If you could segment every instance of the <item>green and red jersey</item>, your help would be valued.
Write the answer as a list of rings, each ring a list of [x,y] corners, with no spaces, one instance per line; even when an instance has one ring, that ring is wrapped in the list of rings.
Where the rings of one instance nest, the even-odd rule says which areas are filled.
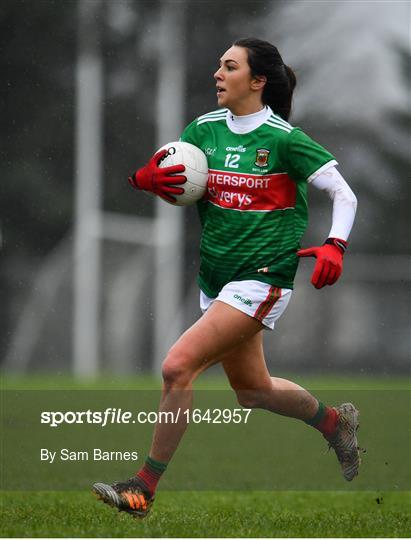
[[[207,296],[216,297],[223,286],[231,281],[254,279],[279,287],[292,288],[298,264],[297,251],[308,221],[307,196],[307,180],[322,168],[336,164],[335,158],[327,151],[298,128],[293,127],[271,111],[264,123],[249,133],[238,134],[232,131],[227,124],[228,109],[222,109],[201,116],[187,126],[180,139],[193,144],[206,153],[209,168],[208,187],[206,194],[198,204],[202,229],[200,256],[199,286]]]

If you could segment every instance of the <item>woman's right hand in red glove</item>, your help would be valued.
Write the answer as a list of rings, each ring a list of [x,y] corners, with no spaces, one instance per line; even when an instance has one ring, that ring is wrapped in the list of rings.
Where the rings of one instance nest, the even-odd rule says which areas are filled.
[[[156,153],[145,166],[138,170],[128,178],[130,185],[134,188],[151,192],[161,197],[167,201],[173,203],[177,202],[173,195],[183,194],[184,189],[176,186],[183,184],[187,181],[186,177],[177,173],[185,172],[185,166],[181,164],[162,168],[159,165],[167,152],[166,148]]]

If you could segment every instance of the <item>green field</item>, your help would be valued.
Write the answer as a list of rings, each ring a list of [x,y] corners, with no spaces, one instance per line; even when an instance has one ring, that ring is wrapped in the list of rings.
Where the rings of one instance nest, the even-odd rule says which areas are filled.
[[[86,378],[78,379],[64,373],[50,374],[35,374],[28,376],[13,375],[9,374],[1,376],[0,380],[2,389],[108,389],[112,390],[119,389],[156,389],[161,387],[161,379],[152,376],[143,375],[124,377],[107,374],[101,375],[96,378]],[[405,376],[395,376],[387,375],[375,376],[342,374],[337,376],[323,375],[301,375],[281,373],[275,376],[287,378],[311,390],[328,389],[382,389],[386,390],[399,389],[411,389],[411,379]],[[196,380],[195,387],[199,389],[228,389],[229,385],[225,376],[206,373]]]
[[[87,492],[46,492],[25,494],[19,493],[7,493],[4,497],[2,508],[2,536],[11,537],[232,537],[407,537],[411,534],[410,503],[409,495],[396,493],[276,492],[211,492],[160,492],[151,515],[144,520],[138,520],[104,505]]]
[[[404,419],[394,418],[399,403],[404,410],[404,392],[410,385],[406,379],[334,378],[300,378],[297,382],[314,390],[340,392],[341,388],[359,393],[357,399],[363,400],[364,422],[361,429],[368,447],[361,476],[351,484],[341,482],[335,455],[326,455],[323,443],[314,431],[280,417],[274,417],[276,432],[286,438],[296,432],[296,438],[290,446],[278,451],[279,462],[272,464],[267,485],[284,475],[285,467],[289,467],[290,485],[300,476],[306,466],[305,480],[309,486],[324,471],[322,490],[281,489],[281,483],[274,490],[258,489],[266,480],[263,476],[249,489],[224,490],[225,480],[228,489],[237,483],[224,479],[215,490],[201,491],[216,481],[210,471],[211,464],[189,453],[199,443],[212,455],[224,454],[212,438],[209,425],[195,431],[195,426],[180,450],[158,493],[151,515],[142,522],[108,507],[96,499],[89,488],[89,477],[78,489],[31,491],[23,492],[18,460],[12,466],[16,473],[8,474],[8,464],[3,462],[2,470],[7,486],[2,493],[1,516],[1,537],[407,537],[411,536],[409,476],[409,458],[402,463],[401,452],[408,453],[407,445],[403,450],[404,441],[409,441],[409,411],[406,407]],[[40,377],[34,378],[2,378],[3,390],[115,390],[119,389],[144,390],[158,388],[158,381],[147,378],[121,380],[108,377],[95,381],[84,381],[80,384],[69,377],[50,378]],[[265,430],[268,415],[264,413],[245,429],[244,433],[253,433],[253,439],[258,440],[260,454],[257,464],[252,464],[253,454],[247,447],[248,441],[244,439],[242,443],[247,450],[244,461],[234,462],[234,471],[241,475],[241,466],[257,473],[273,459],[269,449],[272,441],[260,434],[259,421]],[[96,480],[121,479],[112,468],[89,472],[90,466],[85,463],[84,474]],[[380,425],[373,415],[375,396],[381,399],[390,396],[385,405],[386,417]],[[201,389],[227,388],[226,383],[218,378],[204,378],[198,385]],[[394,445],[385,447],[391,458],[381,455],[385,466],[375,456],[375,449],[385,438],[394,439]],[[61,484],[66,468],[54,469],[56,486]],[[378,473],[377,489],[367,489],[374,481]],[[76,477],[66,472],[68,486]],[[372,399],[361,391],[376,391]],[[186,484],[189,491],[171,488]],[[221,470],[231,471],[229,460]],[[39,472],[33,471],[33,478],[27,478],[27,486]],[[305,444],[308,454],[300,450],[300,444]],[[18,482],[14,490],[11,484],[14,476]],[[383,432],[380,439],[374,434],[377,430]],[[186,464],[187,456],[194,458]],[[311,460],[305,467],[304,459]],[[261,455],[268,461],[261,462]],[[39,474],[39,482],[45,481]],[[313,467],[312,459],[318,464]]]

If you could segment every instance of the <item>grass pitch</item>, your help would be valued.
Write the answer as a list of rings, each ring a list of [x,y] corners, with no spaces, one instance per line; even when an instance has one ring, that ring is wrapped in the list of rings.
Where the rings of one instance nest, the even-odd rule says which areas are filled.
[[[121,513],[97,500],[89,488],[76,491],[2,491],[1,496],[1,521],[0,536],[5,537],[179,537],[377,537],[396,537],[403,538],[411,536],[411,495],[409,491],[382,490],[342,491],[170,491],[160,489],[150,515],[144,520],[138,520],[125,513]],[[47,389],[122,388],[137,389],[158,388],[158,382],[151,379],[139,379],[113,382],[108,379],[80,384],[69,378],[59,380],[39,377],[26,379],[2,379],[2,389]],[[402,380],[354,380],[350,377],[349,381],[322,379],[296,382],[313,389],[347,388],[348,384],[355,388],[394,390],[408,388],[409,382]],[[225,388],[226,383],[221,380],[204,379],[204,387]],[[200,465],[199,475],[204,474]],[[195,471],[191,463],[191,475]]]
[[[390,493],[354,492],[348,493],[324,492],[159,492],[151,514],[144,520],[138,520],[124,513],[119,512],[95,499],[91,493],[77,492],[61,492],[21,493],[15,492],[4,494],[2,508],[2,536],[11,537],[407,537],[411,534],[410,503],[410,493]]]

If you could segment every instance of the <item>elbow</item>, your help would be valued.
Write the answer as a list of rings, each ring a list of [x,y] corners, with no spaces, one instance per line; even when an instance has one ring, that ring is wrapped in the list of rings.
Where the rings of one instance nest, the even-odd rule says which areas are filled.
[[[357,208],[358,202],[356,195],[354,193],[347,183],[344,187],[343,191],[340,193],[343,199],[344,197],[345,201],[345,204],[350,206],[353,210],[355,212]]]
[[[352,192],[351,191],[350,201],[349,199],[350,204],[355,212],[356,212],[358,204],[358,201],[356,195]]]
[[[347,185],[346,189],[336,191],[331,197],[334,201],[334,203],[346,208],[350,208],[355,214],[357,207],[358,202],[357,198],[351,189]]]

